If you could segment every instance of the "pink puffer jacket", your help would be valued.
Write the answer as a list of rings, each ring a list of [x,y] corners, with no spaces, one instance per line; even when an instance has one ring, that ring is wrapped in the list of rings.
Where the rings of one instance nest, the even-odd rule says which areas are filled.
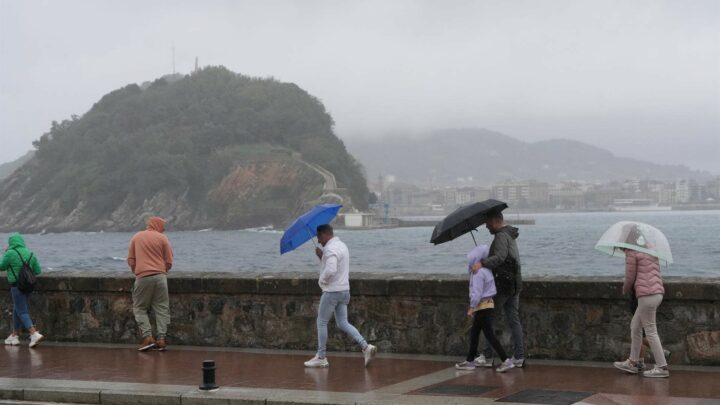
[[[628,294],[633,287],[637,297],[647,296],[657,294],[664,294],[664,290],[659,262],[658,258],[644,253],[632,250],[626,250],[626,268],[623,289],[623,294]]]

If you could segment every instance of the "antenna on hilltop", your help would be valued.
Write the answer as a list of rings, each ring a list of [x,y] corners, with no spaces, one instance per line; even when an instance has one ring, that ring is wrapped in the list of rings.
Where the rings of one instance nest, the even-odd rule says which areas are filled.
[[[195,65],[194,72],[197,72],[199,69],[198,62],[198,58],[196,55],[195,61]]]
[[[173,44],[172,49],[172,74],[175,75],[175,49]]]

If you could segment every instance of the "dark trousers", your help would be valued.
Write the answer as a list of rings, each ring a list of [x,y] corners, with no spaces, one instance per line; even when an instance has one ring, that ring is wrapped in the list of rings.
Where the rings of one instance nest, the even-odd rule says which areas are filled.
[[[465,359],[469,362],[474,361],[475,357],[477,356],[480,332],[482,331],[485,337],[502,361],[504,361],[508,358],[506,353],[495,336],[492,325],[494,314],[494,309],[490,308],[475,312],[473,318],[473,324],[470,333],[470,346],[467,358]]]
[[[519,291],[512,295],[507,295],[499,292],[495,297],[493,297],[496,313],[500,312],[504,313],[505,317],[510,329],[514,346],[514,358],[519,359],[524,358],[524,346],[523,331],[519,314]],[[484,346],[484,356],[489,359],[493,357],[493,347],[485,342]]]

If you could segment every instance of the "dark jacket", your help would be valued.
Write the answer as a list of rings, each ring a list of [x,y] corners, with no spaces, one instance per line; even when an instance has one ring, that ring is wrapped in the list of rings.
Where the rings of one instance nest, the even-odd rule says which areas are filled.
[[[506,263],[508,257],[514,259],[517,264],[516,283],[515,287],[518,293],[522,287],[522,278],[519,253],[516,240],[519,235],[518,228],[510,226],[505,226],[494,235],[494,239],[490,247],[489,257],[481,261],[483,266],[495,272]],[[500,293],[512,293],[512,291],[497,291]]]

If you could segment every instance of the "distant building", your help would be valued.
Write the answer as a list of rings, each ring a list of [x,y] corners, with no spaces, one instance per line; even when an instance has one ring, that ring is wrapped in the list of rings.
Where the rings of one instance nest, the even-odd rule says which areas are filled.
[[[578,183],[565,183],[551,186],[549,193],[550,204],[553,208],[563,210],[582,210],[586,209],[586,194]]]
[[[585,203],[587,209],[595,209],[604,210],[609,208],[615,200],[625,198],[631,197],[626,190],[625,185],[618,182],[612,182],[607,184],[596,185],[591,191],[586,192]]]
[[[667,211],[671,210],[671,206],[660,206],[657,202],[652,199],[640,198],[629,198],[625,199],[617,199],[613,202],[612,209],[616,211]]]
[[[487,188],[471,187],[461,187],[457,188],[448,188],[443,191],[443,205],[447,208],[451,208],[453,209],[459,206],[478,201],[489,199],[491,196],[491,190]]]
[[[433,213],[436,215],[438,210],[442,211],[445,199],[445,194],[444,190],[432,190],[422,189],[413,185],[392,184],[387,186],[385,202],[389,204],[394,215],[420,215]]]
[[[706,189],[707,197],[715,200],[720,202],[720,177],[716,177],[708,182],[706,185]]]
[[[675,198],[677,203],[682,204],[701,202],[703,199],[703,194],[704,188],[694,180],[681,180],[675,183]]]
[[[662,183],[653,190],[656,194],[658,204],[664,206],[670,206],[676,204],[675,188],[673,184],[666,184]]]
[[[383,210],[391,212],[393,216],[431,216],[450,212],[460,206],[473,202],[493,198],[507,202],[513,208],[527,209],[588,210],[609,210],[628,208],[635,210],[646,208],[657,210],[680,204],[704,204],[720,201],[720,176],[702,184],[694,180],[683,180],[675,182],[667,182],[652,180],[632,180],[604,182],[570,181],[552,184],[530,180],[526,181],[507,181],[488,188],[469,186],[437,188],[423,188],[413,185],[389,182],[387,177],[378,176],[378,185],[384,182],[383,193],[380,202],[389,205]]]
[[[550,201],[549,194],[549,184],[533,181],[526,181],[524,182],[507,182],[495,185],[492,190],[492,198],[504,201],[511,205],[522,208],[527,208],[532,207],[539,208],[548,206]]]
[[[350,213],[340,214],[340,216],[344,221],[344,226],[350,228],[359,228],[370,227],[373,222],[374,213],[365,213],[359,212],[357,213]]]

